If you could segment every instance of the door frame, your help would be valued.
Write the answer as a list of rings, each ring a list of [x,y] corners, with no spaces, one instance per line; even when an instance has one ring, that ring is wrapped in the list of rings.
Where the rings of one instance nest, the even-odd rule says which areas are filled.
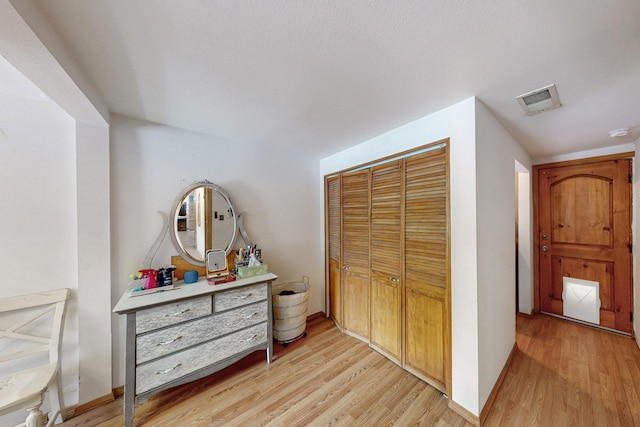
[[[537,249],[541,243],[538,231],[540,227],[539,220],[539,203],[538,198],[539,184],[538,180],[539,170],[551,167],[559,167],[595,163],[604,161],[624,159],[632,159],[632,165],[635,155],[635,151],[614,154],[566,161],[548,163],[533,165],[532,172],[533,224],[533,258],[534,264],[533,273],[534,277],[533,281],[534,289],[534,313],[540,313],[540,267],[539,252]],[[631,279],[632,295],[632,312],[634,308],[635,288],[635,269],[632,268]],[[632,218],[635,207],[633,203],[634,198],[632,195],[631,202],[631,210]],[[635,238],[632,227],[631,233]]]

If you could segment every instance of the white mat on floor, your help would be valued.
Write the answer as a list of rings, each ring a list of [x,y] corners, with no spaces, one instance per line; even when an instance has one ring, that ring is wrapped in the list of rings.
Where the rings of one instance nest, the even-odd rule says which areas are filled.
[[[598,324],[600,323],[600,313],[599,282],[580,279],[569,277],[563,277],[563,315],[569,317],[588,322]]]

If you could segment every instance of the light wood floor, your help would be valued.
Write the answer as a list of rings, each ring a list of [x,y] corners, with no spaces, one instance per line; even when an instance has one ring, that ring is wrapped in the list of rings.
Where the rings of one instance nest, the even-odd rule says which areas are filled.
[[[533,319],[517,318],[517,351],[493,406],[487,417],[485,426],[640,426],[640,351],[635,341],[628,337],[543,315],[537,315]]]
[[[407,373],[360,341],[339,332],[330,320],[318,318],[308,322],[308,336],[285,347],[276,344],[276,359],[269,367],[264,360],[264,352],[257,352],[236,365],[202,380],[158,394],[135,408],[135,425],[142,426],[378,426],[383,425],[472,426],[461,417],[447,408],[447,401],[438,391]],[[640,351],[632,339],[538,314],[534,319],[518,318],[517,351],[485,424],[491,426],[613,426],[640,425]],[[122,426],[122,403],[120,399],[68,420],[62,426]]]

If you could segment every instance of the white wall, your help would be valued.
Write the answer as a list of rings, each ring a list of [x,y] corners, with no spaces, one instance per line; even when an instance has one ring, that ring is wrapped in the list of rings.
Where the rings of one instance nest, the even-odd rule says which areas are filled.
[[[518,188],[517,194],[518,234],[518,312],[532,316],[534,307],[533,255],[533,231],[532,216],[533,212],[532,197],[531,167],[526,167],[516,160],[515,165],[517,180],[516,184]]]
[[[45,276],[56,280],[38,280],[36,285],[46,289],[63,282],[65,286],[74,289],[65,329],[65,343],[71,338],[75,356],[65,355],[62,367],[65,376],[65,364],[70,372],[63,389],[66,406],[72,406],[88,402],[111,393],[111,341],[103,338],[111,335],[110,312],[109,242],[108,133],[108,112],[86,77],[31,1],[11,2],[7,0],[0,0],[0,55],[16,68],[23,80],[31,83],[30,95],[37,92],[39,101],[45,98],[53,99],[60,111],[65,111],[65,125],[73,129],[70,134],[45,133],[39,122],[47,123],[60,115],[43,116],[37,108],[22,109],[16,124],[22,126],[21,130],[31,136],[30,145],[19,149],[32,149],[21,163],[9,157],[3,159],[26,171],[34,167],[32,177],[44,180],[40,191],[44,201],[54,200],[52,207],[60,200],[66,212],[63,223],[55,232],[60,238],[38,240],[39,250],[51,255],[53,260],[65,259],[56,268],[64,268],[66,273],[61,275],[54,269]],[[47,218],[49,205],[45,203],[37,204],[31,200],[22,207],[28,215]],[[16,176],[10,178],[13,188],[23,188],[26,195],[31,189]],[[43,191],[67,176],[73,177],[62,187],[58,186],[52,191]],[[14,287],[6,287],[7,292],[20,293],[25,289],[21,284]],[[73,248],[61,251],[59,244],[71,240]],[[67,151],[56,152],[63,140]],[[30,267],[34,263],[37,253],[32,251]],[[46,153],[50,154],[45,160],[40,155]],[[14,117],[8,114],[1,119]],[[63,173],[57,173],[59,165]],[[45,226],[57,226],[44,222]],[[21,85],[21,90],[30,85]],[[0,246],[7,247],[2,240]],[[48,174],[54,168],[55,174]]]
[[[446,138],[450,138],[450,192],[451,226],[452,364],[452,388],[449,398],[473,414],[479,415],[478,391],[479,366],[478,355],[478,323],[477,262],[476,193],[475,98],[471,98],[433,114],[410,123],[324,159],[320,163],[320,182],[316,185],[322,194],[324,184],[322,176],[331,173]],[[320,206],[319,210],[323,216],[323,198],[319,195]],[[513,186],[513,161],[511,161],[511,181]],[[324,242],[323,231],[319,237]],[[513,204],[509,209],[513,213]],[[509,336],[513,338],[513,330]]]
[[[226,189],[238,212],[245,212],[245,227],[252,241],[263,249],[263,256],[271,271],[280,276],[276,283],[302,280],[302,275],[308,275],[310,283],[308,315],[324,310],[324,278],[317,226],[321,222],[317,206],[319,197],[317,184],[318,162],[302,153],[231,143],[169,127],[118,116],[113,116],[111,126],[112,262],[112,306],[126,288],[131,273],[135,272],[160,231],[162,222],[158,210],[168,214],[177,195],[190,184],[206,179]],[[113,315],[113,338],[114,362],[113,381],[115,386],[123,384],[124,360],[124,316]],[[170,257],[177,253],[167,236],[156,256],[153,266],[158,267],[170,263]],[[244,243],[239,236],[237,248]]]
[[[9,61],[76,120],[89,123],[106,123],[109,119],[109,111],[89,79],[70,53],[64,43],[50,25],[46,17],[42,15],[34,0],[0,0],[0,16],[3,32],[0,42],[2,53]]]
[[[609,147],[594,149],[554,156],[536,158],[532,159],[532,164],[535,165],[568,161],[587,158],[617,154],[635,151],[637,142],[636,143],[632,143],[609,146]]]
[[[479,383],[479,407],[481,411],[494,386],[515,343],[516,265],[515,247],[516,195],[514,173],[516,161],[526,168],[530,168],[531,160],[525,151],[497,121],[479,99],[476,103],[476,169],[477,211],[478,279],[477,283],[478,301]]]
[[[77,248],[75,174],[75,123],[60,107],[50,101],[2,95],[0,99],[0,193],[2,197],[0,208],[0,256],[2,260],[2,285],[0,289],[0,297],[16,295],[66,287],[73,291],[63,335],[62,386],[64,401],[68,404],[76,404],[78,400],[79,361],[77,325]],[[21,418],[24,422],[24,414],[10,414],[0,417],[0,425],[15,425]],[[43,406],[46,411],[50,406],[47,400]]]
[[[78,324],[80,367],[79,387],[81,404],[104,397],[112,392],[111,375],[111,341],[105,338],[111,336],[111,312],[110,239],[109,196],[109,127],[77,121],[76,126],[76,192],[77,238]]]

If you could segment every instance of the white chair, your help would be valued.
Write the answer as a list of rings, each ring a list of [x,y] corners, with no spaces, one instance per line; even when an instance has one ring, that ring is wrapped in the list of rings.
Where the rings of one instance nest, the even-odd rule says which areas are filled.
[[[62,334],[67,303],[70,293],[68,288],[0,299],[0,315],[3,322],[0,326],[0,363],[0,415],[22,410],[29,411],[26,421],[19,426],[42,427],[43,414],[40,409],[46,390],[50,392],[51,410],[47,426],[52,426],[60,414],[63,421],[65,417],[60,390],[60,367]],[[6,323],[12,324],[3,328]]]

